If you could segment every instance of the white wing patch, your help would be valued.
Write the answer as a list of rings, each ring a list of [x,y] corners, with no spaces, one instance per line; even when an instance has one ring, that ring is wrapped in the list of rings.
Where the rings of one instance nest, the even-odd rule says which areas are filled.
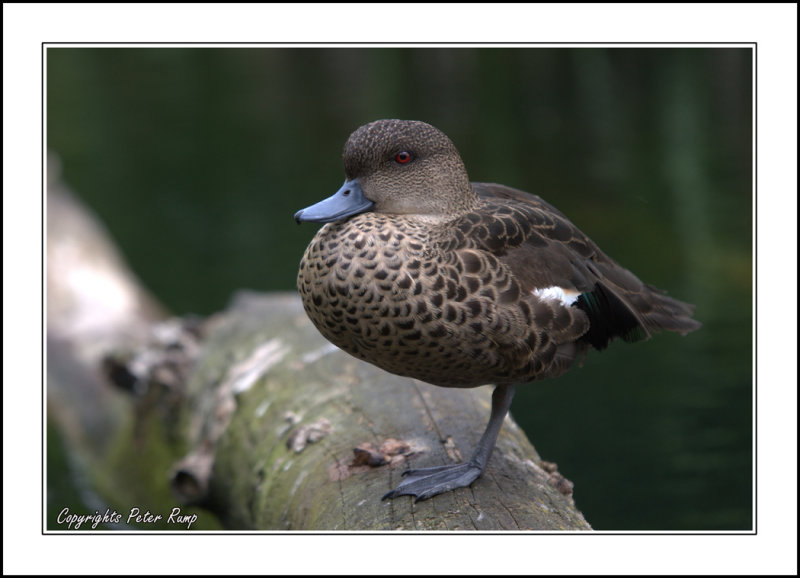
[[[581,293],[577,290],[565,289],[555,286],[550,287],[533,289],[532,294],[542,300],[555,300],[560,302],[566,306],[570,306],[577,300]]]

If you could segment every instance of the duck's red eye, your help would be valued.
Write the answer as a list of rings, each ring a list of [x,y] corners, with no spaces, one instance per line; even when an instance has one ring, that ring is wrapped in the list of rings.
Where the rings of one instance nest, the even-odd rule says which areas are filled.
[[[395,155],[394,160],[399,164],[403,165],[409,163],[413,158],[412,154],[407,151],[401,151]]]

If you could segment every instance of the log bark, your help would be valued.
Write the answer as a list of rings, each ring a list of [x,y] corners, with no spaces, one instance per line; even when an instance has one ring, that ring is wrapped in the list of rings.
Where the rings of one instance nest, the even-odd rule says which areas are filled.
[[[70,470],[89,509],[111,508],[123,514],[121,522],[105,525],[111,528],[187,529],[185,524],[136,524],[127,517],[133,508],[168,515],[177,504],[185,514],[199,514],[193,529],[296,531],[402,531],[591,530],[571,498],[571,484],[539,456],[511,417],[507,417],[485,474],[470,486],[415,504],[409,496],[381,502],[382,495],[398,484],[403,469],[447,464],[468,458],[489,419],[491,388],[447,389],[392,375],[348,355],[325,341],[306,317],[297,295],[239,293],[226,311],[205,319],[166,319],[163,310],[131,274],[102,227],[59,182],[53,166],[48,191],[47,302],[47,380],[48,440],[59,440],[69,453]],[[48,485],[57,484],[54,467],[48,472]],[[50,503],[47,510],[58,511],[62,504]]]

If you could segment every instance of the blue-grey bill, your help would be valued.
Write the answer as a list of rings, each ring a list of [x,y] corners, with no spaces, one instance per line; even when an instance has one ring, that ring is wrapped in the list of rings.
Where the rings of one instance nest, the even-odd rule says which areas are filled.
[[[339,220],[371,210],[375,204],[364,196],[358,178],[343,182],[343,186],[332,196],[311,206],[297,212],[294,216],[297,223],[310,222],[327,223]]]

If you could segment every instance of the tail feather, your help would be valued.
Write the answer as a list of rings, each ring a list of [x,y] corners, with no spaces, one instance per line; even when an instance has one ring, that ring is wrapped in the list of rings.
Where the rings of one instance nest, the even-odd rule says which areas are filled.
[[[693,305],[677,300],[668,296],[662,291],[650,285],[644,285],[648,292],[651,308],[645,315],[644,319],[650,329],[657,330],[664,330],[676,332],[685,335],[700,328],[703,324],[692,318],[695,309]]]
[[[648,339],[652,332],[664,330],[677,332],[683,335],[699,328],[701,323],[691,318],[694,306],[669,297],[653,286],[641,284],[639,290],[635,292],[625,291],[602,282],[597,282],[593,290],[580,295],[575,305],[588,315],[590,322],[590,330],[581,338],[598,350],[605,349],[613,339],[618,337],[628,342],[633,342]]]

